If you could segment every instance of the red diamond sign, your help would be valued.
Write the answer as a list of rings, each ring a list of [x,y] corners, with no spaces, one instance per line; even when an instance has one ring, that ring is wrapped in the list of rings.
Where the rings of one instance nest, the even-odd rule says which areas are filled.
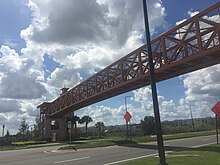
[[[220,100],[211,110],[219,117],[220,117]]]
[[[132,116],[131,115],[129,112],[125,112],[127,113],[124,115],[124,117],[127,123],[128,122],[129,122]]]

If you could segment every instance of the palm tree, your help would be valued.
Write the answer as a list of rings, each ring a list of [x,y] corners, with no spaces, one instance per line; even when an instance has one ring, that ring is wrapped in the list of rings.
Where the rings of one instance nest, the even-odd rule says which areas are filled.
[[[77,121],[78,123],[80,118],[76,115],[72,117],[72,122],[74,126],[74,134],[77,135]]]
[[[103,122],[97,122],[95,125],[96,128],[98,129],[99,137],[101,137],[101,132],[105,127],[105,126]]]
[[[79,121],[80,125],[81,124],[85,123],[86,133],[87,136],[87,132],[88,124],[93,121],[91,117],[87,116],[83,116]]]

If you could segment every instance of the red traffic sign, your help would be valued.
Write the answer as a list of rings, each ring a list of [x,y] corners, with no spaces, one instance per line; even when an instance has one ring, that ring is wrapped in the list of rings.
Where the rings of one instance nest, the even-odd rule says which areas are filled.
[[[124,115],[124,117],[127,123],[128,122],[129,122],[132,116],[131,115],[129,112],[125,112],[127,113]]]
[[[219,117],[220,117],[220,100],[211,110]]]

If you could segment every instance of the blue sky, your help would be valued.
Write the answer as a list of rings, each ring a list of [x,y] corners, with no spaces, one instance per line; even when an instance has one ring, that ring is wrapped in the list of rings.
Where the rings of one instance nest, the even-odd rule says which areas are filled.
[[[185,18],[189,17],[188,12],[189,11],[201,11],[214,4],[220,1],[216,0],[209,0],[205,1],[197,0],[190,1],[192,0],[177,0],[164,0],[163,2],[162,0],[164,7],[165,5],[167,16],[168,21],[174,24],[180,20],[184,18]]]
[[[16,132],[20,122],[23,117],[27,118],[29,123],[32,125],[34,119],[39,112],[37,105],[44,101],[50,101],[56,98],[60,94],[60,89],[64,86],[71,88],[89,77],[99,70],[112,63],[143,44],[144,38],[143,29],[143,14],[141,4],[142,0],[135,1],[131,0],[115,0],[111,1],[105,0],[86,0],[82,1],[76,0],[53,1],[35,0],[0,0],[0,85],[0,125],[5,124],[12,132]],[[214,116],[209,111],[211,107],[220,97],[211,91],[219,91],[220,82],[213,78],[210,83],[207,76],[215,77],[219,75],[219,66],[215,66],[204,70],[178,77],[158,83],[157,86],[162,120],[169,120],[189,118],[188,104],[193,104],[192,110],[195,117],[201,117]],[[138,123],[145,115],[153,115],[151,93],[149,87],[145,87],[95,104],[77,111],[77,115],[81,116],[86,115],[90,115],[94,121],[91,125],[99,121],[103,121],[107,125],[124,123],[124,100],[125,96],[132,96],[127,100],[128,108],[132,115],[132,123]],[[203,10],[213,4],[218,2],[218,0],[195,0],[191,1],[187,0],[148,0],[150,26],[152,38],[156,37],[160,34],[175,26],[176,22],[189,18],[191,13]],[[208,89],[206,94],[201,95],[204,87]]]
[[[20,36],[20,31],[25,28],[30,24],[31,20],[31,13],[27,6],[25,5],[26,1],[22,0],[21,1],[11,0],[1,0],[0,3],[0,14],[1,24],[0,28],[1,34],[0,41],[1,45],[5,43],[6,41],[16,44],[14,47],[19,53],[21,48],[25,47],[25,42]]]

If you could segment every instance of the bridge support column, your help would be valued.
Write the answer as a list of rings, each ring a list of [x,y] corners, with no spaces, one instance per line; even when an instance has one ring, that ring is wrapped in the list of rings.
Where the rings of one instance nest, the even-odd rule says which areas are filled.
[[[68,122],[67,124],[68,120],[67,121],[68,117],[66,116],[61,117],[63,118],[59,118],[55,120],[57,121],[59,126],[57,135],[57,139],[58,141],[61,140],[68,140],[68,132],[67,128]]]
[[[42,126],[41,127],[41,139],[46,140],[60,141],[64,140],[68,140],[67,122],[69,117],[69,115],[66,115],[61,118],[52,118],[48,116],[43,115],[41,119]]]
[[[49,117],[45,116],[42,118],[42,137],[43,141],[45,139],[50,139],[51,133],[51,121]]]

